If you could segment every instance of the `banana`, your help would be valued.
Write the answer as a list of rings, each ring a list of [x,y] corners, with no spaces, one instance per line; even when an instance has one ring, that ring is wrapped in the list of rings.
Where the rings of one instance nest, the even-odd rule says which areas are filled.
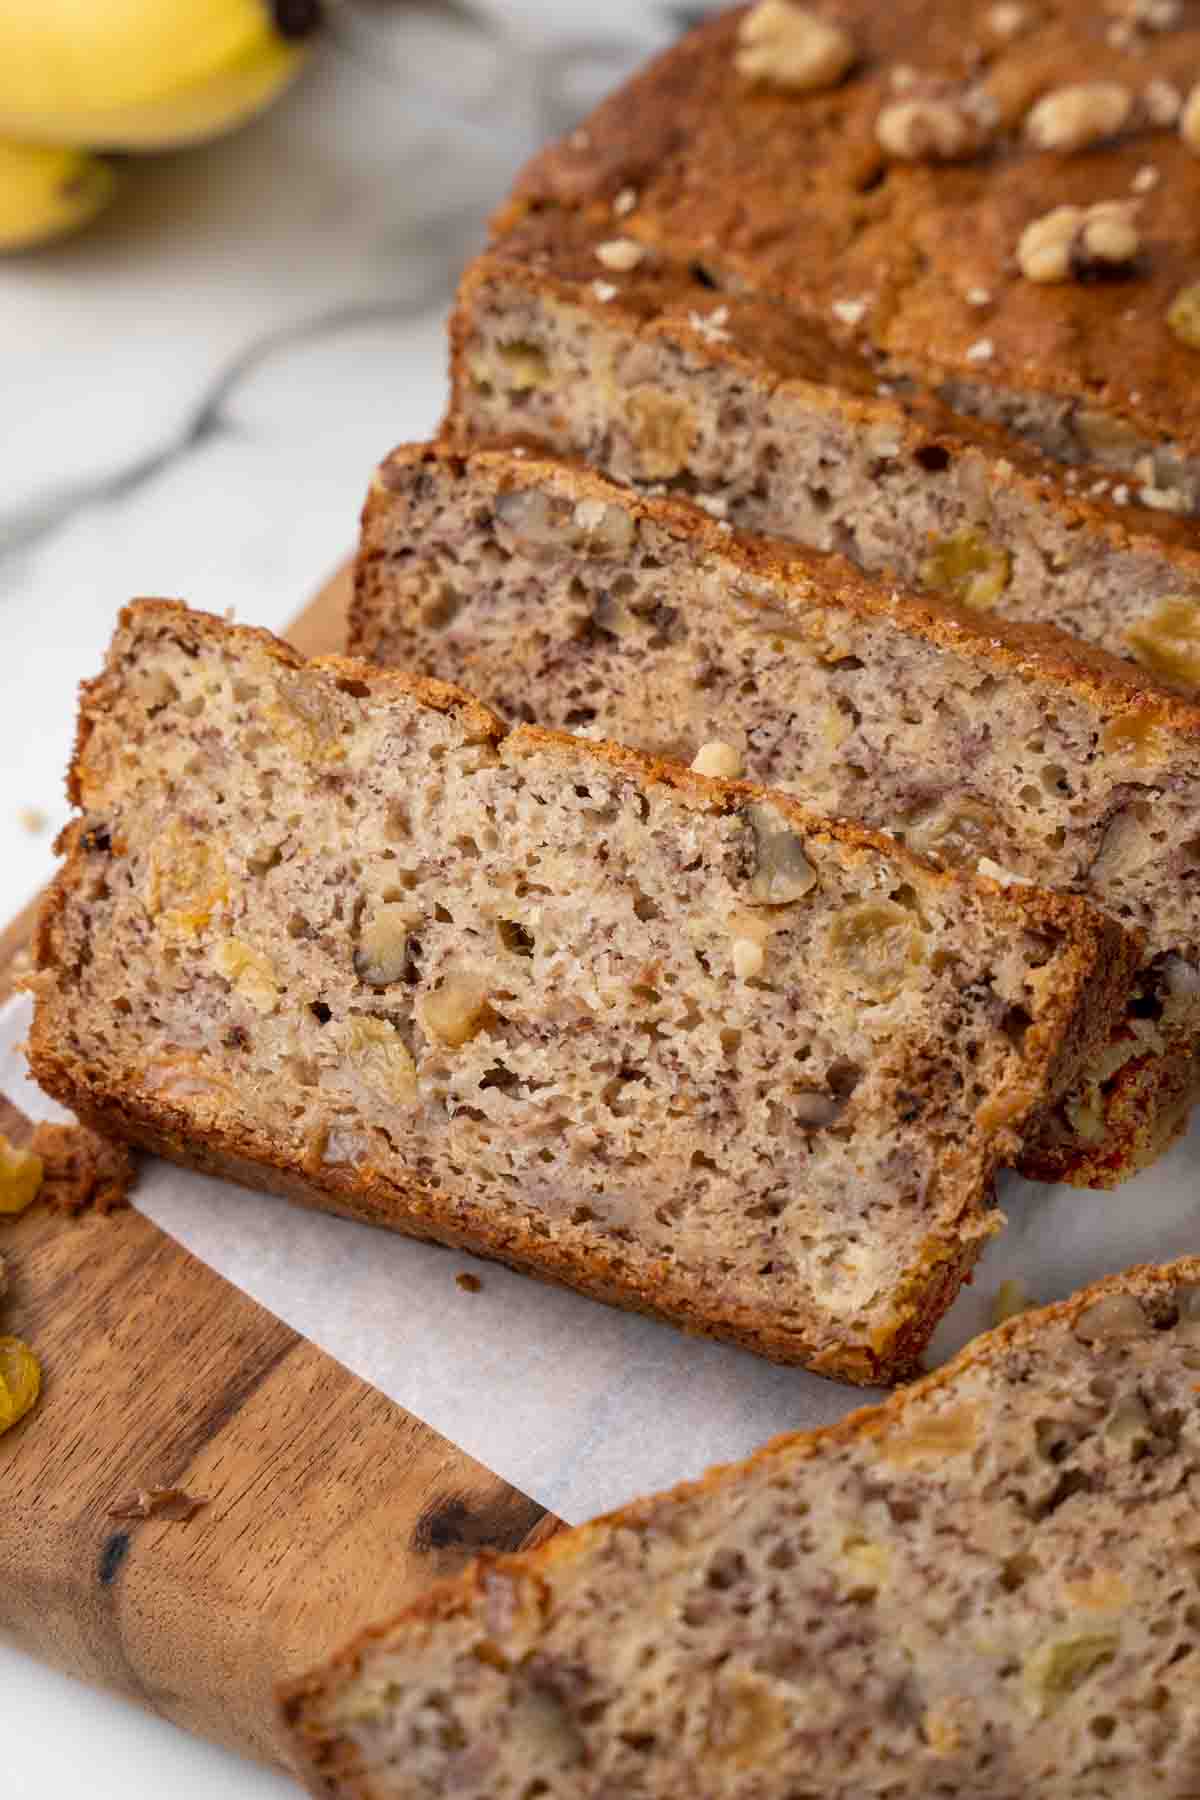
[[[0,251],[25,249],[74,230],[98,213],[108,202],[116,186],[113,171],[103,162],[78,150],[0,142]]]
[[[305,41],[319,22],[319,0],[102,0],[4,0],[0,5],[0,135],[27,142],[120,150],[154,150],[198,142],[220,134],[265,107],[297,73],[306,56]]]

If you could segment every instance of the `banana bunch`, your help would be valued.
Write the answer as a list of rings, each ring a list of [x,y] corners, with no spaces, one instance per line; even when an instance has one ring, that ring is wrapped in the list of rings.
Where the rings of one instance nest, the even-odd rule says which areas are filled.
[[[77,228],[101,210],[114,192],[115,172],[95,151],[153,151],[203,141],[226,131],[265,107],[296,75],[320,20],[320,0],[0,0],[0,250],[24,248]]]

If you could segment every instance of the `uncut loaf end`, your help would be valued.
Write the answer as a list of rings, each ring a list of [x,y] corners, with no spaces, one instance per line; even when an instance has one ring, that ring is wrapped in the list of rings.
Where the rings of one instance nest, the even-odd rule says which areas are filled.
[[[1200,1516],[1200,1258],[1134,1270],[985,1335],[932,1377],[825,1430],[779,1439],[748,1460],[550,1540],[540,1551],[481,1560],[287,1692],[284,1709],[311,1792],[331,1800],[678,1800],[928,1800],[1193,1800],[1200,1766]]]
[[[538,152],[494,222],[490,245],[465,274],[453,323],[453,395],[448,425],[467,442],[520,432],[627,481],[693,494],[739,526],[796,538],[1002,615],[1053,622],[1180,682],[1200,683],[1200,281],[1200,11],[1178,0],[963,7],[948,0],[848,0],[815,9],[769,0],[709,18],[612,94],[567,138]],[[845,53],[828,60],[813,44],[833,19]],[[1090,257],[1095,226],[1115,259]],[[811,80],[794,79],[807,54]]]
[[[70,788],[81,815],[64,833],[65,864],[39,920],[31,1064],[42,1085],[92,1124],[189,1163],[402,1231],[478,1250],[601,1298],[854,1381],[886,1381],[907,1373],[991,1229],[992,1173],[1108,1032],[1137,960],[1135,942],[1078,900],[938,872],[889,840],[745,784],[715,782],[610,745],[502,722],[460,690],[335,658],[307,663],[275,639],[166,602],[140,602],[123,613],[102,675],[85,687]]]

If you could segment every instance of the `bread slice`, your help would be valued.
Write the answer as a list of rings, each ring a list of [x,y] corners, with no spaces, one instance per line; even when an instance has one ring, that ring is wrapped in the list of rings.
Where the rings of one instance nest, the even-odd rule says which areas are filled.
[[[1148,113],[1170,88],[1186,93],[1200,67],[1200,15],[1162,34],[1136,28],[1130,51],[1109,47],[1093,0],[1025,10],[1021,35],[1006,43],[944,0],[847,0],[836,9],[859,54],[842,84],[804,94],[738,73],[740,11],[706,23],[603,104],[582,129],[537,157],[496,222],[492,245],[466,274],[455,313],[451,431],[462,441],[521,433],[627,481],[682,489],[737,525],[794,538],[1000,614],[1053,622],[1178,681],[1200,683],[1200,560],[1193,518],[1200,502],[1200,158]],[[1110,279],[1037,284],[1021,274],[1014,252],[1023,228],[1054,207],[1121,200],[1136,205],[1142,255]],[[898,98],[894,85],[957,106],[966,91],[995,116],[976,157],[950,163],[888,159],[875,137],[879,114]],[[1033,103],[1079,73],[1130,92],[1129,129],[1074,156],[1030,149],[1026,132]],[[1194,342],[1171,328],[1178,293],[1194,295]]]
[[[400,448],[381,467],[365,507],[350,632],[354,651],[371,658],[465,683],[508,716],[608,735],[689,764],[705,744],[727,744],[729,765],[826,813],[859,816],[933,858],[1079,892],[1145,937],[1145,962],[1127,1017],[1097,1063],[1022,1153],[1023,1171],[1039,1178],[1112,1186],[1164,1151],[1184,1123],[1200,1069],[1200,704],[1051,629],[990,620],[944,602],[896,593],[864,577],[844,560],[728,533],[678,500],[641,498],[586,470],[498,448],[460,456],[440,445]]]
[[[749,1459],[556,1537],[534,1552],[482,1559],[285,1693],[284,1710],[311,1793],[344,1800],[593,1800],[697,1794],[705,1800],[916,1800],[935,1795],[964,1800],[1193,1800],[1200,1766],[1200,1514],[1200,1258],[1135,1270],[988,1333],[926,1381],[823,1430],[778,1439]]]
[[[91,1124],[182,1160],[382,1225],[469,1248],[781,1359],[866,1382],[906,1373],[998,1219],[990,1209],[993,1169],[1108,1031],[1137,961],[1134,941],[1077,899],[940,874],[881,835],[813,815],[752,785],[714,782],[611,745],[502,722],[460,690],[333,657],[309,664],[271,637],[166,603],[139,603],[123,613],[103,673],[85,689],[70,789],[82,815],[64,834],[67,859],[39,922],[30,1064],[44,1087]]]

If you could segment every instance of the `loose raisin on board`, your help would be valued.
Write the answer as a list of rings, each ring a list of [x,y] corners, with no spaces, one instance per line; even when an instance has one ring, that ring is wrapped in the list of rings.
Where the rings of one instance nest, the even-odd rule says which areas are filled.
[[[14,1336],[0,1336],[0,1434],[15,1425],[34,1405],[40,1392],[41,1376],[39,1363],[27,1344]]]

